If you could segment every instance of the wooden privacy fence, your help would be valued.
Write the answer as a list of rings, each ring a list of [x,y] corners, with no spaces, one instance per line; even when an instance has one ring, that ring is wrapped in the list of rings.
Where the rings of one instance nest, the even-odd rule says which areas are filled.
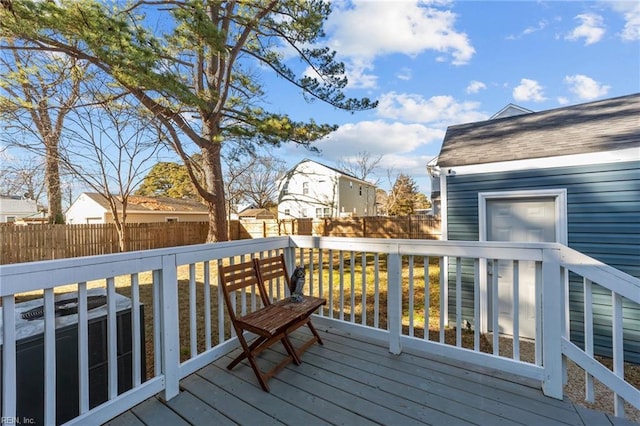
[[[120,252],[117,232],[114,224],[72,225],[51,225],[46,224],[24,226],[4,225],[0,226],[0,264],[5,264],[57,259],[116,253]],[[419,239],[440,239],[440,220],[436,218],[359,217],[343,219],[316,219],[229,221],[229,238],[233,240],[289,235]],[[208,222],[166,222],[162,223],[132,223],[126,225],[130,251],[143,250],[204,243],[208,232]]]
[[[0,226],[0,264],[16,263],[116,253],[120,252],[118,235],[114,224],[64,225],[47,225],[11,226]],[[208,222],[170,222],[168,223],[134,223],[125,225],[129,240],[129,250],[134,251],[202,243],[207,239]]]
[[[314,224],[314,235],[321,236],[348,237],[383,238],[406,239],[440,239],[441,234],[440,227],[440,219],[433,217],[358,217],[354,218],[334,219],[325,219]]]

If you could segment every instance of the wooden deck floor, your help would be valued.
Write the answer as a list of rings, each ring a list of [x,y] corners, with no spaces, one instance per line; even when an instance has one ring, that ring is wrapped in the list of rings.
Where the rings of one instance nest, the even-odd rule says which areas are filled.
[[[112,426],[129,425],[283,425],[374,425],[500,425],[636,425],[631,422],[579,407],[568,402],[545,397],[539,389],[510,380],[506,377],[450,364],[438,359],[406,352],[399,356],[391,355],[386,348],[336,333],[322,333],[325,346],[314,345],[304,356],[302,366],[290,365],[269,382],[271,393],[261,391],[251,369],[243,363],[230,372],[225,367],[232,355],[223,358],[181,381],[181,393],[166,404],[156,397],[146,401],[107,423]],[[262,353],[261,363],[272,363],[280,358],[279,347],[275,350]]]

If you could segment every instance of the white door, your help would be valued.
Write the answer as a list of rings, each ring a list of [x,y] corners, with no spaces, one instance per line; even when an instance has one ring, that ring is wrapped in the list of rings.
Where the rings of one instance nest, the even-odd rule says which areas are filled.
[[[529,199],[487,199],[486,204],[487,231],[486,240],[491,241],[536,242],[557,242],[556,229],[556,217],[555,200],[552,196]],[[518,278],[519,306],[519,336],[527,338],[535,338],[536,324],[535,311],[535,261],[520,261],[518,266],[519,270]],[[488,269],[488,281],[490,285],[493,274],[498,273],[499,327],[500,333],[512,335],[514,328],[514,292],[514,280],[513,261],[499,261],[497,265],[489,264]]]

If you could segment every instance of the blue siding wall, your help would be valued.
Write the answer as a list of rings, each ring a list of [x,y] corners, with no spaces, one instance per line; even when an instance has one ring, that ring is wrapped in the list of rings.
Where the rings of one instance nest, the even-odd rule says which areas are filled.
[[[570,247],[640,279],[640,161],[621,163],[467,175],[451,176],[447,178],[447,204],[448,240],[479,240],[478,210],[478,192],[548,189],[567,189],[568,243]],[[610,295],[603,289],[599,288],[594,291],[595,308],[594,317],[596,352],[603,355],[611,355],[611,336],[608,330],[611,324]],[[624,310],[625,360],[640,363],[640,306],[627,304]],[[582,345],[583,339],[582,281],[570,276],[571,323],[572,339],[576,344]],[[473,318],[473,272],[468,265],[464,265],[463,288],[463,301],[462,314],[464,319]],[[455,278],[450,276],[449,285],[451,321],[455,320]],[[451,259],[450,272],[455,270],[455,259]]]

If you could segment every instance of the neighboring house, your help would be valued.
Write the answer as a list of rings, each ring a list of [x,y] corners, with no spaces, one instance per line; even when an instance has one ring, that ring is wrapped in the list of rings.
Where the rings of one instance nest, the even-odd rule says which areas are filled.
[[[284,175],[279,182],[278,219],[366,216],[376,216],[376,188],[374,184],[357,178],[339,170],[305,158]]]
[[[129,196],[127,207],[127,223],[172,222],[193,222],[208,221],[208,211],[205,205],[197,201],[186,199],[178,199],[163,197]],[[113,216],[107,199],[98,193],[82,193],[66,212],[66,224],[100,224],[113,222]],[[118,212],[122,213],[122,204],[118,202]]]
[[[267,209],[246,209],[237,215],[240,220],[263,220],[276,219],[276,215],[272,212]]]
[[[448,127],[436,165],[430,167],[439,169],[443,240],[559,242],[640,279],[640,93],[626,96],[545,111]],[[534,332],[535,322],[529,320],[535,308],[534,265],[520,264],[520,300],[530,306],[530,313],[525,308],[520,314],[521,335],[527,337]],[[625,359],[640,363],[640,306],[625,306]],[[606,324],[610,322],[610,297],[602,292],[593,297],[602,300],[601,309],[594,312],[596,351],[610,356],[611,337]],[[582,343],[582,282],[570,278],[571,320],[571,339]],[[499,273],[506,292],[510,291],[512,268],[509,264],[486,262],[479,278],[486,283],[488,273]],[[499,324],[508,330],[512,324],[508,306],[500,307]],[[464,300],[462,312],[464,318],[473,318],[473,300]],[[465,276],[463,291],[473,291],[473,283]],[[472,266],[466,265],[467,270],[473,278]]]
[[[34,200],[23,198],[25,197],[0,195],[0,223],[15,222],[20,219],[32,217],[39,215],[37,204]]]

